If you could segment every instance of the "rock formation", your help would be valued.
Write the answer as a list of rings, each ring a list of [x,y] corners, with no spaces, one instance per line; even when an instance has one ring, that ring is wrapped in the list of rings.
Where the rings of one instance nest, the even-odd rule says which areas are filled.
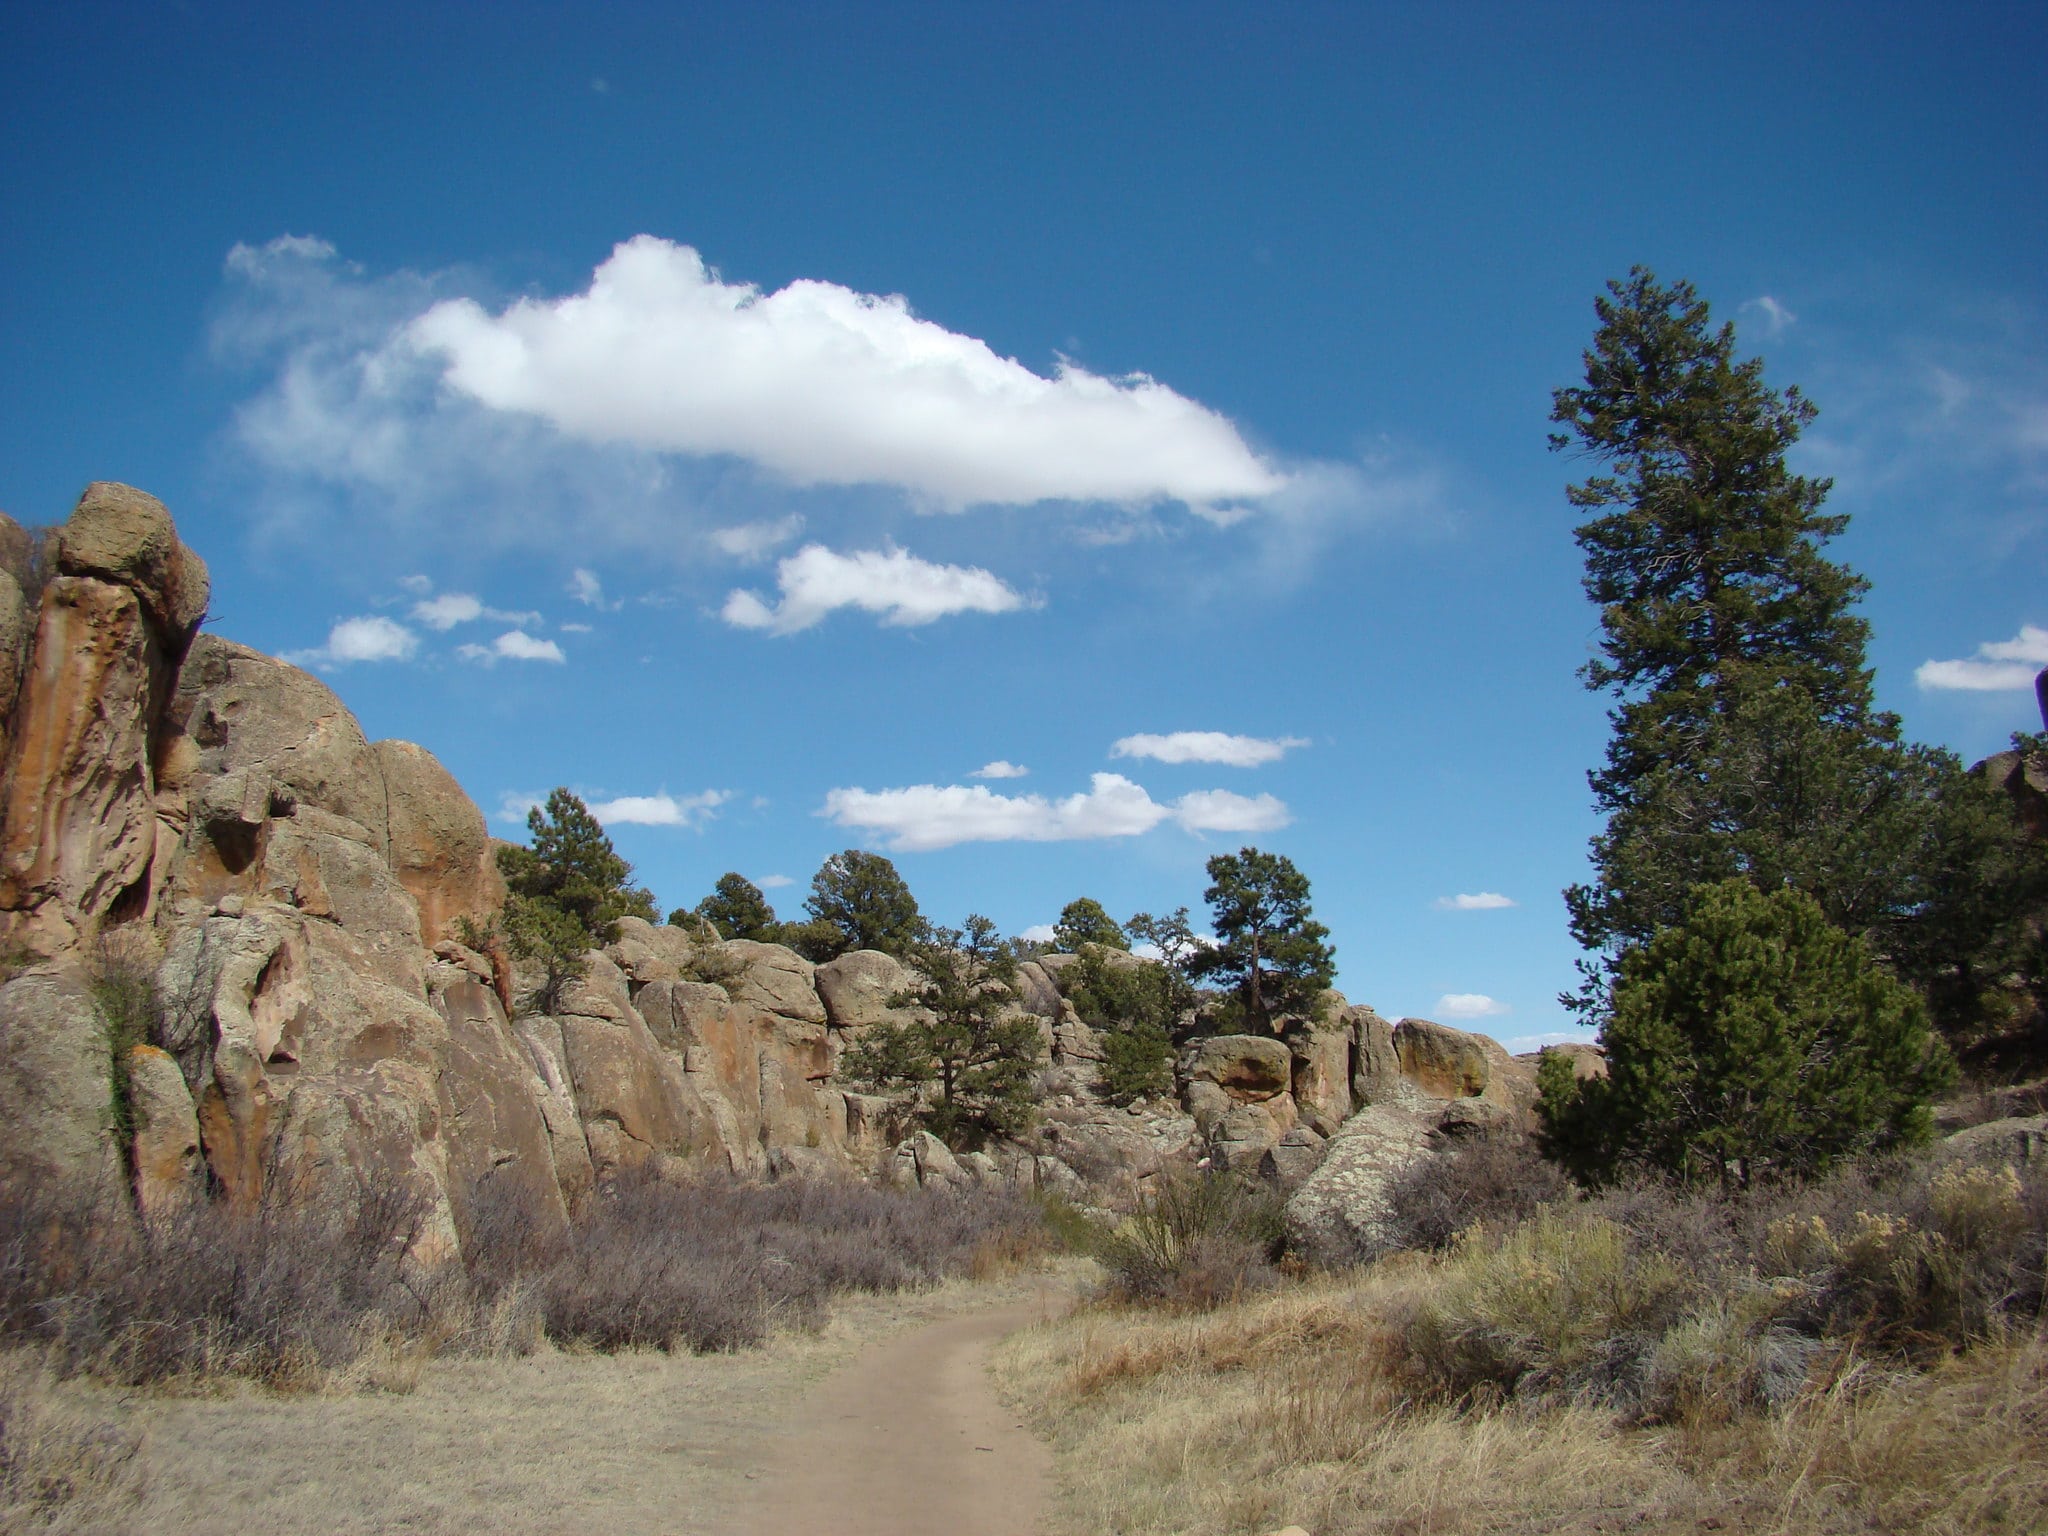
[[[1279,1039],[1232,1037],[1198,1042],[1180,1065],[1181,1100],[1111,1108],[1092,1093],[1099,1048],[1061,987],[1074,957],[1052,955],[1021,966],[1017,1006],[1041,1022],[1043,1121],[1023,1142],[963,1156],[890,1123],[888,1107],[837,1078],[846,1042],[889,1019],[910,975],[890,956],[860,951],[816,967],[788,949],[628,920],[550,1016],[513,1009],[526,988],[504,957],[467,947],[505,899],[484,817],[430,753],[407,742],[371,742],[329,687],[294,666],[200,631],[208,574],[152,496],[100,482],[54,535],[32,535],[0,516],[0,1174],[85,1181],[148,1216],[193,1199],[352,1199],[371,1186],[413,1189],[428,1212],[422,1247],[448,1253],[462,1243],[480,1198],[509,1192],[555,1223],[615,1168],[664,1157],[756,1176],[873,1174],[919,1184],[1002,1179],[1067,1190],[1198,1159],[1271,1176],[1336,1210],[1359,1184],[1361,1109],[1405,1116],[1423,1142],[1454,1118],[1503,1123],[1528,1113],[1533,1075],[1489,1040],[1414,1020],[1396,1026],[1339,998]],[[154,1001],[143,1039],[116,1038],[100,1000],[109,978]]]

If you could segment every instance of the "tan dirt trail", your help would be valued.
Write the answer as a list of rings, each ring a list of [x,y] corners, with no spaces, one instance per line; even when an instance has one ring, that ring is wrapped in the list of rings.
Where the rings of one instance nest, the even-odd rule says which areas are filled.
[[[150,1489],[132,1529],[149,1535],[360,1536],[397,1531],[429,1536],[806,1536],[825,1530],[836,1536],[1025,1536],[1046,1508],[1049,1454],[999,1406],[984,1364],[997,1337],[1064,1311],[1072,1296],[1071,1275],[1036,1274],[909,1295],[842,1298],[824,1332],[784,1334],[765,1348],[727,1355],[585,1354],[548,1349],[529,1358],[428,1361],[402,1389],[294,1396],[243,1388],[195,1397],[69,1385],[99,1412],[144,1431]]]

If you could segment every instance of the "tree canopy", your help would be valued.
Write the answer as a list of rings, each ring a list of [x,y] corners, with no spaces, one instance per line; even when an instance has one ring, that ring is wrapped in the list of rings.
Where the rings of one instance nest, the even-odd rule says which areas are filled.
[[[991,921],[971,914],[962,929],[936,928],[919,937],[907,955],[919,979],[890,1001],[893,1008],[912,1011],[907,1018],[867,1026],[841,1060],[846,1075],[889,1096],[900,1110],[955,1148],[979,1147],[992,1137],[1016,1135],[1033,1117],[1032,1079],[1042,1051],[1037,1020],[1013,1008],[1016,958]]]
[[[1233,991],[1248,1028],[1272,1032],[1279,1016],[1310,1014],[1334,977],[1334,951],[1328,943],[1328,928],[1312,919],[1309,881],[1286,857],[1246,847],[1234,855],[1217,855],[1205,867],[1212,883],[1205,892],[1218,942],[1212,947],[1196,948],[1186,963],[1191,974],[1220,982]]]
[[[1740,878],[1698,888],[1680,922],[1623,955],[1603,1036],[1609,1077],[1578,1082],[1567,1059],[1553,1052],[1538,1073],[1547,1144],[1582,1177],[1605,1180],[1634,1165],[1694,1181],[1750,1182],[1762,1176],[1815,1174],[1840,1159],[1926,1139],[1932,1133],[1927,1101],[1952,1080],[1952,1062],[1932,1033],[1920,997],[1884,971],[1863,941],[1829,924],[1816,901],[1794,890],[1762,891]]]
[[[680,925],[680,920],[689,918],[708,923],[726,940],[738,939],[780,943],[782,927],[762,891],[752,882],[736,872],[726,872],[716,883],[714,890],[689,911],[680,910],[671,916],[671,923]]]
[[[539,966],[542,978],[530,1001],[540,1012],[554,1012],[567,985],[585,972],[587,952],[615,939],[617,920],[628,915],[656,921],[656,908],[651,892],[631,885],[632,866],[617,853],[601,825],[582,800],[566,788],[557,788],[527,815],[531,846],[501,845],[496,856],[509,888],[504,924],[513,955]]]
[[[1088,897],[1081,897],[1067,903],[1054,926],[1054,943],[1060,951],[1079,954],[1085,944],[1098,944],[1115,950],[1128,950],[1129,942],[1122,927],[1115,922],[1100,902]]]
[[[925,940],[930,929],[908,887],[891,860],[882,855],[851,849],[830,856],[815,875],[805,906],[810,918],[802,947],[816,959],[828,959],[856,949],[873,949],[905,959]]]

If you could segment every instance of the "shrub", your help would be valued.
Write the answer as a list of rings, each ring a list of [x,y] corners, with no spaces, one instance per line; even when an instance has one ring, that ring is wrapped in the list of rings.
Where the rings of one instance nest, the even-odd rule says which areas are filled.
[[[1416,1162],[1393,1183],[1389,1195],[1397,1243],[1405,1247],[1440,1249],[1479,1224],[1500,1230],[1534,1214],[1540,1206],[1570,1200],[1577,1191],[1557,1164],[1545,1158],[1530,1139],[1520,1136],[1487,1136],[1465,1141],[1446,1153]]]
[[[1272,1190],[1229,1173],[1208,1171],[1197,1173],[1162,1173],[1139,1197],[1136,1211],[1099,1237],[1095,1254],[1110,1274],[1110,1292],[1123,1300],[1158,1302],[1196,1308],[1215,1307],[1245,1291],[1271,1285],[1278,1276],[1273,1266],[1284,1237],[1280,1201]]]
[[[101,1203],[79,1193],[11,1187],[0,1189],[0,1330],[9,1338],[43,1344],[64,1369],[87,1370],[128,1384],[221,1373],[290,1385],[351,1360],[374,1329],[417,1321],[421,1304],[403,1285],[405,1256],[418,1231],[423,1207],[409,1192],[374,1188],[347,1209],[302,1209],[276,1199],[250,1212],[204,1202],[144,1224],[114,1218]]]
[[[1548,1147],[1585,1177],[1611,1179],[1629,1166],[1647,1167],[1687,1180],[1748,1184],[1760,1177],[1811,1177],[1843,1159],[1927,1141],[1933,1130],[1927,1102],[1953,1078],[1953,1064],[1930,1031],[1923,1002],[1883,970],[1862,941],[1830,925],[1815,900],[1795,890],[1760,891],[1745,879],[1695,887],[1683,921],[1623,956],[1603,1033],[1610,1076],[1577,1082],[1556,1055],[1546,1058],[1539,1080]]]
[[[674,1180],[644,1168],[622,1171],[581,1211],[566,1233],[552,1234],[511,1196],[478,1203],[466,1257],[473,1281],[486,1296],[529,1290],[549,1337],[601,1349],[648,1347],[707,1351],[759,1344],[775,1326],[812,1326],[835,1292],[907,1290],[989,1264],[989,1255],[1027,1252],[1044,1243],[1044,1219],[1031,1203],[1007,1191],[890,1191],[854,1184],[804,1180],[757,1186],[726,1178]]]
[[[9,1532],[113,1532],[129,1530],[145,1484],[141,1434],[86,1412],[59,1397],[50,1367],[37,1352],[17,1349],[0,1356],[0,1529]]]
[[[1437,1285],[1407,1319],[1408,1360],[1418,1382],[1431,1392],[1458,1400],[1528,1394],[1565,1399],[1587,1395],[1625,1396],[1658,1338],[1679,1318],[1686,1278],[1661,1255],[1635,1253],[1620,1225],[1591,1213],[1545,1209],[1503,1236],[1477,1229],[1458,1242]]]

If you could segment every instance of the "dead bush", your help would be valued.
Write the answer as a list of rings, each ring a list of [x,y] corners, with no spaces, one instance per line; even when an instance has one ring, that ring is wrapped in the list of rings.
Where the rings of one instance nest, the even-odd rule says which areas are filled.
[[[1475,1225],[1503,1228],[1533,1215],[1540,1206],[1568,1201],[1577,1191],[1559,1166],[1544,1157],[1532,1139],[1524,1136],[1489,1136],[1468,1140],[1412,1166],[1392,1185],[1390,1199],[1399,1246],[1438,1250]]]
[[[1100,1234],[1094,1253],[1110,1275],[1109,1292],[1118,1299],[1199,1308],[1214,1307],[1245,1292],[1270,1286],[1278,1277],[1273,1264],[1284,1238],[1280,1199],[1272,1189],[1225,1172],[1165,1173],[1140,1192],[1134,1212]]]
[[[642,1169],[622,1171],[558,1236],[546,1237],[507,1200],[483,1207],[468,1246],[469,1271],[482,1293],[498,1296],[517,1284],[528,1286],[549,1337],[601,1349],[644,1347],[720,1351],[759,1343],[774,1326],[813,1326],[834,1293],[909,1289],[988,1265],[993,1252],[1021,1253],[1046,1246],[1044,1221],[1036,1207],[1007,1191],[890,1191],[857,1184],[802,1180],[760,1186],[728,1178],[673,1179]]]
[[[354,1358],[369,1327],[409,1320],[421,1307],[403,1283],[406,1252],[419,1231],[421,1204],[407,1192],[375,1189],[345,1208],[300,1208],[280,1199],[246,1211],[204,1202],[154,1221],[139,1222],[77,1193],[33,1191],[16,1186],[0,1189],[0,1330],[8,1339],[41,1343],[60,1366],[130,1383],[225,1373],[291,1386]]]

